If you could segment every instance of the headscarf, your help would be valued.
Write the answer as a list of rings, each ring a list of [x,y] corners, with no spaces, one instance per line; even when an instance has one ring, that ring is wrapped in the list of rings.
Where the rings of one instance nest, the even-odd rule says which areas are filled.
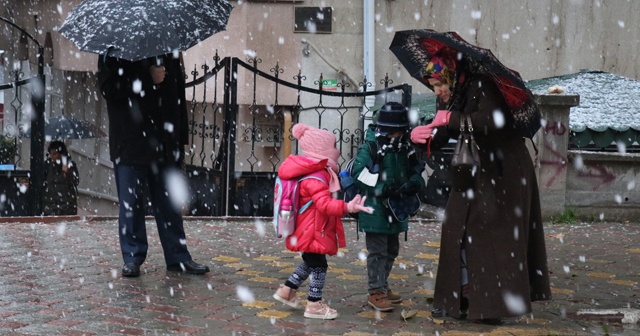
[[[423,71],[423,77],[428,78],[432,78],[436,79],[449,86],[450,90],[453,90],[457,82],[456,75],[456,61],[447,58],[435,56],[430,59]]]

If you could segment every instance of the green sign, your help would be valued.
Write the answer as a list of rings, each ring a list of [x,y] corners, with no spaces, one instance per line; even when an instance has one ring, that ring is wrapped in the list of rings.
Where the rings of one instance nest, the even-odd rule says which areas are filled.
[[[322,83],[323,89],[323,90],[330,91],[337,91],[338,83],[337,79],[323,79]]]

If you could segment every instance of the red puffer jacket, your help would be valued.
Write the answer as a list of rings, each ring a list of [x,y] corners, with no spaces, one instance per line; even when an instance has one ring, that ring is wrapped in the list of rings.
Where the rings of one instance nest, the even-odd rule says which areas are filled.
[[[299,184],[299,205],[306,204],[309,200],[313,201],[312,205],[297,217],[296,229],[293,234],[286,239],[286,246],[290,251],[335,255],[340,247],[346,247],[346,241],[341,217],[346,214],[346,203],[342,200],[334,199],[329,191],[328,184],[315,179],[306,179]],[[328,160],[318,160],[296,155],[290,155],[281,165],[278,171],[278,176],[282,179],[294,179],[321,170],[325,175],[326,180],[330,181],[330,175],[325,169]]]

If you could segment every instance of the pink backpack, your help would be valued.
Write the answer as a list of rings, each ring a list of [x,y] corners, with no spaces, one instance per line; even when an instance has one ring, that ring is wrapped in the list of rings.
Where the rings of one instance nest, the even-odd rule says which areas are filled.
[[[296,221],[297,215],[302,213],[311,206],[312,200],[298,208],[299,198],[299,192],[298,187],[300,182],[306,179],[312,178],[328,184],[323,174],[319,171],[301,177],[297,179],[284,179],[276,178],[274,189],[274,210],[273,223],[277,238],[285,238],[292,234],[295,230]]]

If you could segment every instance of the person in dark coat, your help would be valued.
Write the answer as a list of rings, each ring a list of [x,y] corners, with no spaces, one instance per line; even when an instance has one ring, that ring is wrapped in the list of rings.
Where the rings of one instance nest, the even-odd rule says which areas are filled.
[[[365,241],[367,250],[368,296],[368,305],[379,311],[389,311],[394,309],[393,304],[402,302],[402,295],[389,289],[388,278],[400,249],[399,234],[408,231],[408,218],[395,218],[384,201],[394,198],[401,205],[413,203],[417,206],[413,210],[400,209],[414,216],[420,205],[417,194],[424,185],[424,180],[421,175],[424,168],[417,159],[413,148],[408,139],[409,120],[407,108],[400,103],[390,102],[382,106],[376,116],[377,120],[368,129],[365,134],[365,143],[360,146],[352,170],[356,187],[367,197],[365,205],[374,209],[373,213],[360,213],[358,219],[358,230],[365,233]],[[376,173],[378,178],[372,178]]]
[[[444,209],[448,200],[451,189],[450,154],[449,149],[445,149],[450,139],[443,133],[438,137],[434,138],[430,143],[429,148],[425,145],[414,144],[417,151],[418,158],[425,161],[428,168],[429,172],[425,187],[420,191],[420,200],[424,203],[434,206],[440,209]],[[446,132],[446,127],[438,127],[438,132],[442,132]],[[433,118],[431,118],[420,124],[430,124]]]
[[[426,66],[423,74],[438,98],[439,110],[431,124],[417,127],[410,134],[414,143],[425,143],[433,136],[446,133],[456,139],[460,131],[460,120],[466,115],[471,117],[474,135],[480,152],[480,168],[470,174],[459,174],[452,170],[452,188],[442,225],[441,247],[434,294],[433,315],[460,318],[466,314],[469,319],[487,323],[501,323],[504,318],[521,316],[530,313],[532,301],[551,299],[551,294],[538,187],[534,167],[523,137],[515,131],[513,117],[498,88],[491,78],[470,73],[452,57],[434,57]],[[448,132],[432,132],[438,127],[445,127]]]
[[[184,147],[188,142],[188,133],[184,73],[179,58],[170,54],[134,62],[103,55],[99,56],[98,75],[100,90],[107,103],[109,122],[109,136],[110,156],[114,166],[119,202],[119,226],[120,244],[124,261],[122,275],[126,277],[136,277],[140,275],[140,266],[146,259],[148,247],[145,223],[145,189],[148,189],[168,271],[202,274],[209,272],[208,266],[194,262],[186,246],[181,206],[171,202],[171,189],[167,179],[182,173],[181,168],[184,158]]]
[[[48,156],[45,162],[44,214],[46,216],[77,215],[77,200],[78,194],[77,187],[79,183],[79,173],[76,165],[69,155],[65,144],[61,141],[52,141],[48,147]]]

